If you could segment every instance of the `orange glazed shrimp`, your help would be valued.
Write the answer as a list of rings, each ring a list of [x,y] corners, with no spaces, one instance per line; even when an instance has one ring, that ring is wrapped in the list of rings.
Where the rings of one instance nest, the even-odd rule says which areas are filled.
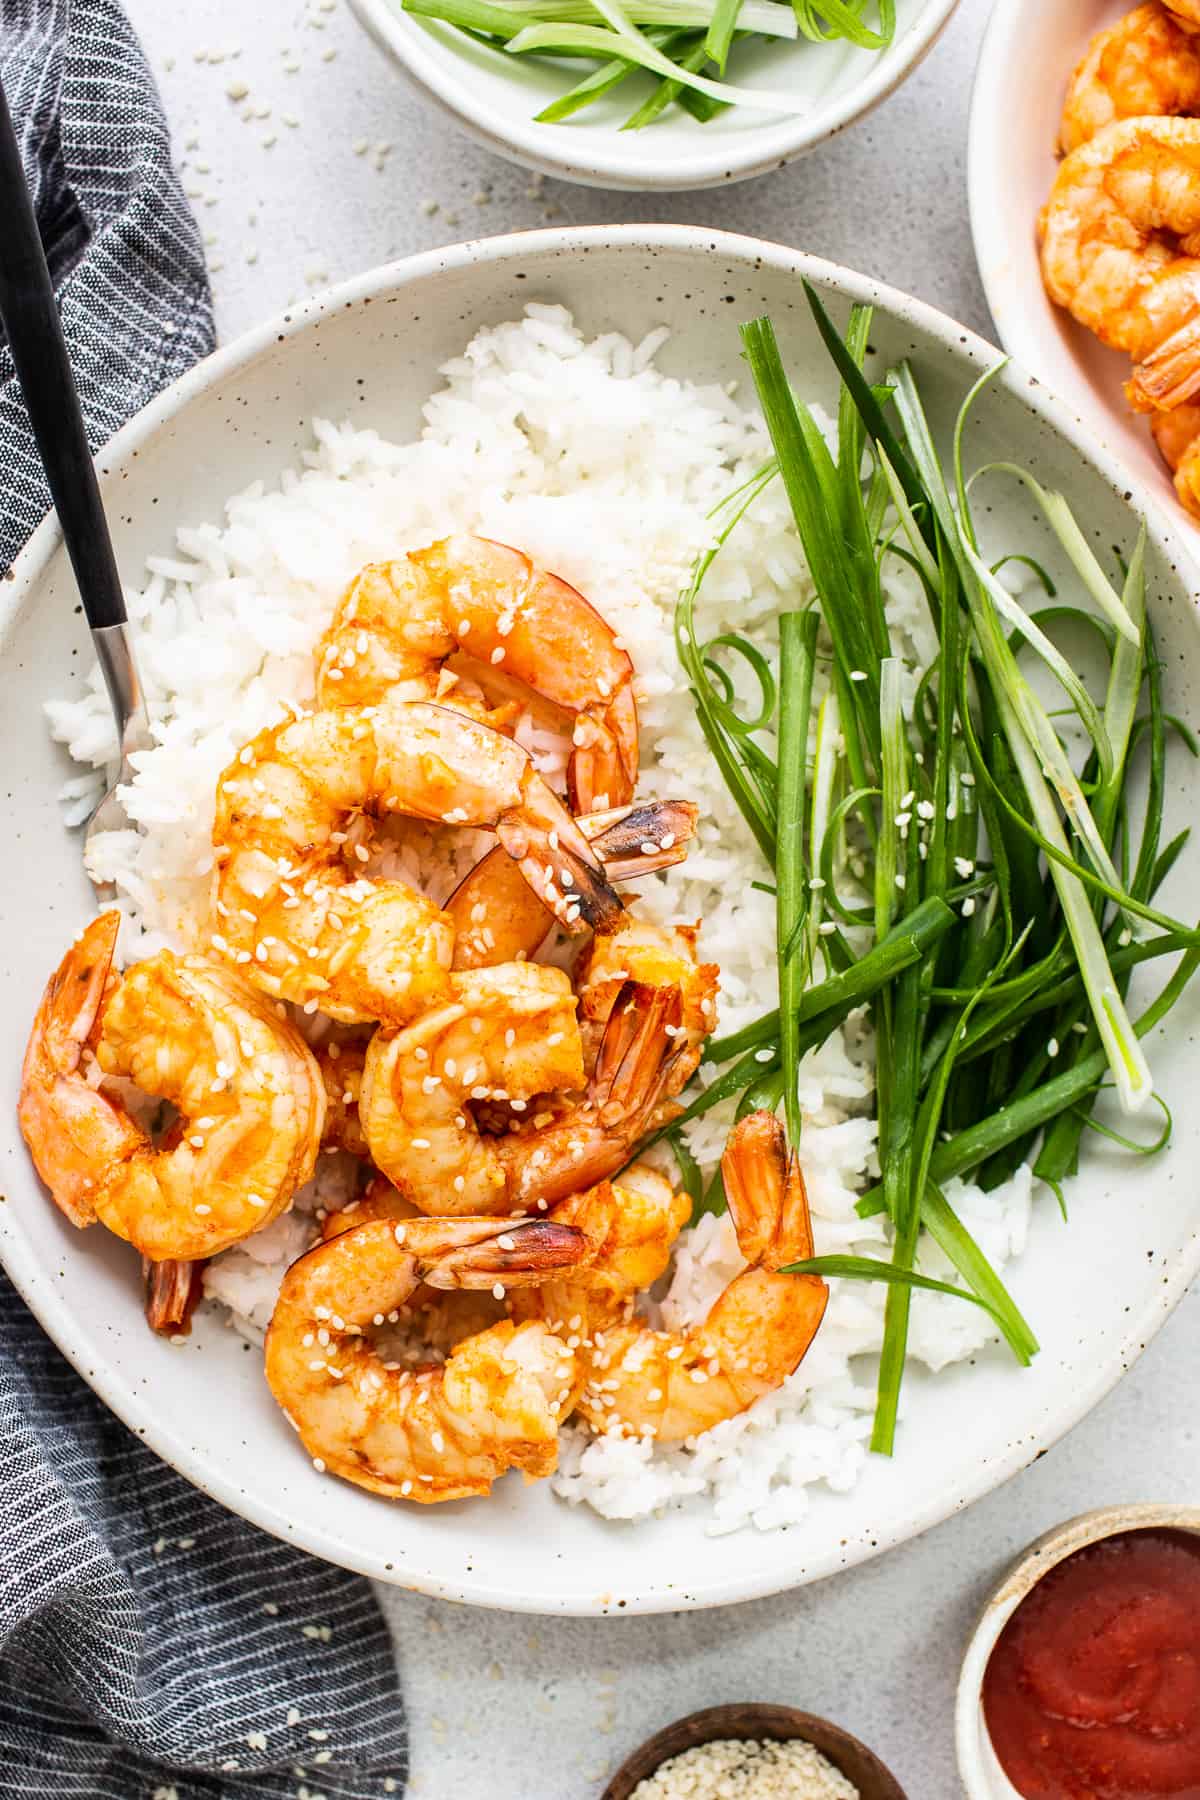
[[[578,1350],[586,1372],[577,1410],[597,1432],[615,1431],[669,1442],[691,1437],[739,1413],[784,1382],[800,1364],[820,1326],[829,1295],[825,1282],[816,1276],[790,1276],[779,1272],[785,1265],[812,1256],[811,1226],[803,1178],[796,1153],[789,1154],[782,1126],[773,1114],[760,1110],[735,1124],[721,1164],[725,1187],[740,1246],[749,1266],[720,1295],[703,1324],[675,1333],[655,1330],[636,1317],[607,1324]]]
[[[62,1211],[81,1228],[98,1220],[153,1262],[202,1260],[238,1242],[279,1216],[313,1171],[323,1125],[325,1098],[317,1063],[297,1032],[238,975],[198,957],[159,953],[116,978],[110,973],[120,916],[109,911],[96,918],[69,951],[48,985],[32,1028],[22,1073],[18,1121],[39,1173]],[[116,1098],[88,1081],[85,1060],[89,1051],[103,1073],[128,1077],[145,1092],[174,1103],[183,1123],[158,1147]]]
[[[593,1070],[579,1103],[531,1117],[530,1127],[487,1138],[475,1128],[466,1103],[514,1097],[519,1118],[528,1094],[584,1087],[584,1069],[573,996],[562,972],[527,963],[455,976],[462,998],[452,1006],[434,1010],[400,1033],[378,1032],[367,1052],[359,1114],[374,1162],[407,1198],[428,1214],[509,1213],[546,1205],[609,1176],[624,1163],[632,1145],[656,1123],[681,1051],[676,1044],[681,1005],[677,991],[626,983],[612,1010]],[[556,975],[562,983],[542,996],[543,1023],[525,1008],[537,998],[531,981],[524,1001],[508,991],[515,970],[536,978],[539,991]]]
[[[510,1201],[503,1141],[481,1135],[469,1113],[469,1102],[501,1098],[522,1111],[534,1096],[584,1087],[584,1071],[575,1000],[568,977],[562,969],[521,962],[454,974],[446,1002],[427,1011],[399,1032],[377,1031],[366,1052],[359,1104],[359,1121],[375,1164],[422,1212],[436,1214],[512,1212],[520,1209]]]
[[[463,713],[429,704],[392,703],[325,710],[263,731],[224,772],[217,787],[213,949],[232,960],[264,991],[343,1020],[402,1024],[445,995],[453,947],[453,925],[429,899],[398,882],[369,879],[362,872],[370,854],[361,841],[349,846],[347,829],[355,815],[398,813],[433,821],[493,828],[507,853],[567,929],[611,929],[623,910],[586,839],[521,747]]]
[[[455,704],[447,662],[473,670],[486,690],[529,689],[572,724],[573,748],[568,768],[568,790],[573,812],[586,813],[631,799],[638,771],[638,727],[632,662],[605,621],[583,597],[559,577],[536,567],[523,553],[489,539],[459,534],[386,563],[367,565],[351,583],[317,652],[317,698],[320,706],[370,703],[388,697]]]
[[[572,1264],[585,1249],[581,1233],[547,1221],[456,1219],[366,1222],[315,1247],[293,1264],[284,1278],[266,1341],[266,1376],[272,1391],[318,1467],[378,1493],[425,1503],[483,1495],[506,1470],[519,1467],[531,1480],[552,1473],[557,1461],[557,1432],[575,1384],[575,1358],[544,1325],[500,1323],[463,1341],[443,1365],[414,1371],[388,1366],[368,1335],[403,1307],[421,1281],[439,1289],[505,1286],[539,1280]]]
[[[1049,296],[1111,347],[1128,351],[1136,364],[1127,392],[1134,407],[1145,410],[1174,407],[1200,390],[1200,168],[1200,119],[1140,118],[1113,123],[1065,157],[1040,220],[1042,273]]]
[[[1158,0],[1149,0],[1092,39],[1086,55],[1072,76],[1062,116],[1060,145],[1068,153],[1116,120],[1137,117],[1194,115],[1200,108],[1200,19],[1189,22]]]

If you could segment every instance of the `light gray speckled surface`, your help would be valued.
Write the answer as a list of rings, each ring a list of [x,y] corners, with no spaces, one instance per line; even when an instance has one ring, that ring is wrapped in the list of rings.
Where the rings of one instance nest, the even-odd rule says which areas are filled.
[[[806,160],[754,183],[696,196],[623,197],[551,183],[532,192],[530,177],[475,148],[412,98],[349,17],[343,0],[191,0],[186,9],[126,0],[162,80],[190,186],[210,242],[221,332],[226,339],[307,289],[405,253],[472,235],[559,221],[674,220],[706,223],[777,239],[883,276],[986,332],[989,324],[973,265],[962,180],[969,87],[989,0],[964,0],[945,38],[910,83],[876,114]],[[971,1614],[1006,1561],[1040,1530],[1076,1511],[1117,1500],[1195,1498],[1200,1476],[1192,1374],[1200,1359],[1200,1296],[1192,1295],[1116,1394],[1033,1469],[962,1517],[875,1564],[790,1596],[707,1614],[608,1621],[548,1621],[468,1610],[394,1592],[383,1595],[404,1669],[414,1740],[413,1796],[434,1800],[592,1800],[616,1761],[667,1719],[701,1706],[739,1698],[772,1699],[830,1713],[868,1739],[894,1767],[913,1800],[950,1800],[959,1792],[952,1749],[952,1691]],[[240,47],[237,58],[196,61],[196,53]],[[244,81],[250,93],[238,103],[225,90]],[[272,110],[245,122],[247,104]]]

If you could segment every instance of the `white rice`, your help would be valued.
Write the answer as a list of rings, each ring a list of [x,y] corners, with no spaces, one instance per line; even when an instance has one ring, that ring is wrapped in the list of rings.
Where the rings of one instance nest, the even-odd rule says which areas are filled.
[[[614,333],[586,342],[563,308],[531,304],[522,319],[477,334],[425,407],[421,438],[402,446],[350,425],[315,420],[313,449],[273,487],[258,483],[227,502],[223,521],[180,527],[175,558],[151,558],[145,587],[127,596],[156,737],[123,798],[139,831],[112,835],[95,847],[94,872],[116,882],[127,919],[125,956],[205,943],[215,780],[248,737],[312,697],[312,650],[346,582],[361,564],[463,529],[515,544],[580,588],[620,634],[637,667],[643,750],[642,793],[688,797],[699,803],[701,826],[688,863],[639,889],[641,909],[662,921],[703,919],[702,954],[721,965],[721,1030],[733,1031],[776,1004],[773,899],[750,886],[765,870],[700,735],[672,641],[672,609],[698,552],[711,541],[710,509],[765,458],[762,422],[729,391],[674,380],[653,367],[662,331],[636,346]],[[743,1415],[676,1449],[567,1429],[556,1491],[623,1520],[704,1495],[714,1531],[788,1524],[803,1518],[813,1484],[846,1491],[861,1471],[874,1400],[874,1355],[882,1342],[883,1288],[835,1281],[824,1326],[792,1380]],[[869,1042],[860,1016],[807,1058],[802,1072],[803,1152],[818,1252],[880,1252],[885,1226],[857,1219],[855,1197],[878,1175]],[[705,582],[703,613],[771,648],[778,611],[812,591],[782,491],[775,483],[738,528]],[[205,1289],[247,1336],[261,1337],[283,1269],[311,1235],[310,1209],[330,1202],[346,1174],[329,1158],[299,1209],[209,1266]],[[706,1218],[681,1241],[662,1315],[670,1326],[698,1320],[741,1264],[730,1221]],[[911,1353],[933,1370],[975,1354],[995,1336],[986,1314],[951,1297],[919,1294],[912,1307]],[[950,1199],[999,1268],[1024,1248],[1032,1181],[1025,1168],[993,1194],[952,1182]],[[111,722],[98,671],[81,698],[49,703],[51,731],[77,761],[98,772],[111,749]],[[933,646],[915,584],[893,558],[888,566],[888,615],[910,648],[909,692]],[[692,1151],[707,1169],[717,1161],[731,1117],[718,1108],[688,1128]],[[98,773],[70,782],[63,800],[79,819],[100,792]],[[416,881],[430,854],[417,833],[399,846],[396,865]],[[947,1279],[952,1272],[933,1246],[923,1247],[921,1268]],[[547,768],[562,760],[557,746],[540,744]],[[473,840],[452,861],[474,856]]]

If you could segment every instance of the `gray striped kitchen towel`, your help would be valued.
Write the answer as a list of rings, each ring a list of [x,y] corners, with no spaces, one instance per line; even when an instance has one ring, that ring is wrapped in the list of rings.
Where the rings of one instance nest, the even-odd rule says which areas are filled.
[[[158,392],[213,347],[212,313],[200,237],[173,168],[167,123],[139,44],[116,0],[0,0],[0,68],[31,185],[94,451]],[[0,347],[0,469],[3,475],[3,512],[0,518],[0,569],[5,568],[48,508],[48,493],[7,350]]]
[[[0,1274],[0,1797],[76,1796],[80,1800],[245,1800],[261,1796],[338,1800],[380,1800],[404,1787],[407,1738],[390,1640],[368,1585],[260,1534],[188,1485],[100,1405],[43,1334]],[[212,319],[200,242],[172,167],[166,123],[141,49],[115,0],[0,0],[0,69],[21,140],[94,444],[212,346]],[[5,565],[46,509],[46,494],[7,355],[0,342],[0,566]]]

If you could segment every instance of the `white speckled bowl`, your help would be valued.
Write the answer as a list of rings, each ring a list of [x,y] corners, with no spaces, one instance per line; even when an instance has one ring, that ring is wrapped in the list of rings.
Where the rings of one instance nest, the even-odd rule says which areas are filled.
[[[104,1232],[75,1233],[41,1191],[16,1130],[14,1110],[22,1045],[41,987],[91,905],[77,838],[63,829],[54,798],[67,766],[46,735],[40,702],[80,680],[90,652],[55,526],[43,525],[0,590],[0,827],[10,872],[0,891],[0,986],[5,1022],[0,1118],[0,1256],[41,1323],[109,1405],[190,1479],[261,1526],[335,1562],[425,1591],[500,1607],[572,1613],[669,1610],[751,1598],[836,1572],[939,1522],[1023,1467],[1103,1396],[1158,1328],[1200,1263],[1195,1171],[1200,1158],[1200,1057],[1195,1038],[1200,996],[1180,1007],[1152,1052],[1176,1118],[1177,1144],[1166,1157],[1138,1164],[1090,1141],[1066,1228],[1051,1201],[1038,1208],[1028,1254],[1012,1273],[1012,1287],[1040,1333],[1045,1352],[1025,1374],[997,1351],[935,1378],[913,1373],[896,1460],[872,1460],[851,1494],[817,1493],[805,1522],[782,1532],[706,1536],[704,1512],[673,1514],[631,1527],[609,1523],[509,1477],[489,1502],[417,1510],[394,1505],[314,1472],[267,1393],[259,1357],[207,1316],[184,1348],[151,1339],[141,1317],[137,1259]],[[543,232],[441,250],[366,275],[253,332],[194,370],[121,433],[100,458],[120,559],[133,579],[146,553],[171,551],[173,525],[212,518],[226,497],[256,479],[271,481],[300,455],[312,415],[353,417],[399,438],[413,433],[439,367],[479,326],[505,319],[531,298],[567,302],[589,330],[617,327],[636,336],[665,320],[675,329],[664,366],[703,380],[743,379],[737,322],[767,309],[801,389],[831,401],[830,366],[816,339],[799,281],[809,274],[841,317],[852,298],[876,303],[873,368],[911,355],[943,444],[962,394],[995,350],[928,307],[870,280],[777,246],[690,228],[662,226]],[[1070,497],[1097,545],[1131,544],[1136,527],[1120,471],[1062,405],[1013,368],[985,390],[969,440],[979,461],[1015,454]],[[1191,575],[1165,525],[1153,514],[1147,571],[1171,708],[1197,721],[1200,653]],[[1022,545],[1063,572],[1020,492],[996,487],[987,519],[989,544]],[[1192,913],[1200,867],[1195,852],[1178,865],[1164,903]],[[1169,795],[1168,834],[1195,815],[1194,795],[1181,776]]]
[[[1023,365],[1043,379],[1078,414],[1097,441],[1117,454],[1137,483],[1161,503],[1193,545],[1200,545],[1200,527],[1176,500],[1170,474],[1152,441],[1146,420],[1130,413],[1121,388],[1129,373],[1129,357],[1111,350],[1048,299],[1041,280],[1036,237],[1036,218],[1048,196],[1058,164],[1055,146],[1067,82],[1093,35],[1130,10],[1130,0],[997,0],[980,55],[970,114],[968,181],[972,234],[982,281],[1001,342]]]
[[[741,85],[805,96],[812,104],[803,116],[783,116],[739,106],[702,125],[674,106],[649,128],[625,133],[620,125],[650,91],[651,77],[637,77],[565,124],[538,124],[533,116],[580,76],[562,64],[509,56],[440,23],[405,13],[397,0],[351,0],[359,18],[417,90],[487,148],[534,170],[593,186],[644,191],[693,190],[743,179],[785,164],[841,130],[886,98],[917,66],[949,20],[958,0],[897,0],[897,29],[892,45],[880,54],[841,43],[817,45],[805,40],[773,46],[761,39],[734,54],[729,79]]]
[[[1121,1532],[1162,1528],[1200,1535],[1200,1508],[1165,1504],[1135,1504],[1109,1507],[1081,1515],[1045,1533],[1035,1541],[1010,1570],[986,1604],[964,1658],[956,1702],[956,1745],[960,1772],[967,1800],[1022,1800],[996,1757],[986,1725],[982,1701],[982,1682],[993,1650],[1013,1613],[1048,1571],[1077,1551]]]

